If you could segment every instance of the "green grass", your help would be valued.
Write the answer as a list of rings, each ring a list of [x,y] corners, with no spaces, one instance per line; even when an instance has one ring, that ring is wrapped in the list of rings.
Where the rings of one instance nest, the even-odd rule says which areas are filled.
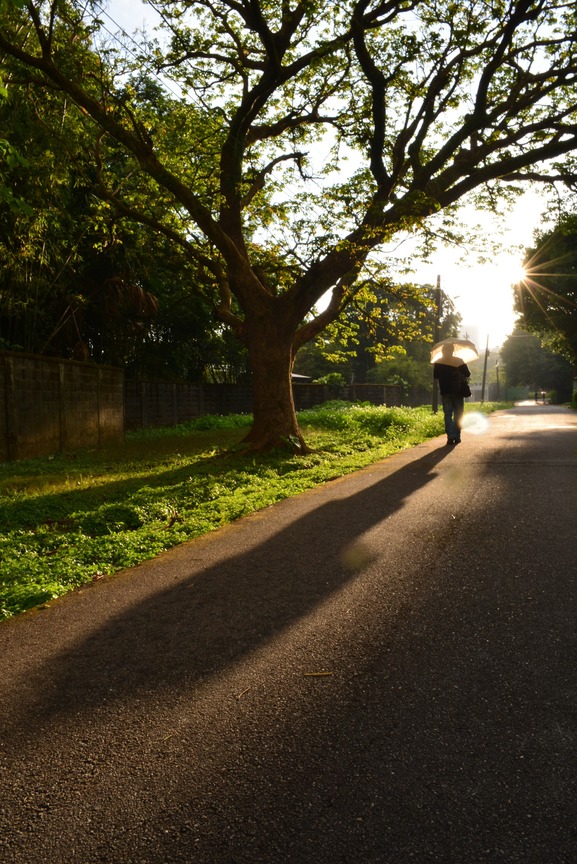
[[[139,563],[189,539],[200,536],[253,511],[360,468],[443,432],[442,413],[434,415],[429,408],[385,408],[344,403],[327,403],[319,408],[299,413],[299,423],[314,452],[302,457],[279,452],[257,457],[242,455],[233,449],[246,433],[250,420],[249,416],[205,417],[179,427],[130,434],[123,444],[97,451],[83,451],[0,465],[0,621],[57,597],[78,586]],[[485,404],[482,408],[487,414],[499,406]]]

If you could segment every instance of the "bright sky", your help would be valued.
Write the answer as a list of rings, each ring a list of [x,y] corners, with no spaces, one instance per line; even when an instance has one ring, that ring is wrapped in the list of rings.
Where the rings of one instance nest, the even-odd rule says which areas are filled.
[[[511,286],[521,280],[524,248],[533,245],[533,231],[540,226],[546,202],[537,192],[527,191],[517,202],[511,212],[505,212],[501,218],[485,216],[486,231],[498,235],[503,251],[495,256],[491,262],[479,264],[477,253],[445,248],[429,263],[416,269],[417,282],[436,285],[437,275],[441,280],[441,288],[454,301],[456,309],[462,316],[462,328],[476,344],[478,348],[484,348],[488,337],[490,347],[498,347],[514,329],[513,294]],[[463,209],[463,218],[475,225],[485,215]]]
[[[423,284],[435,284],[439,274],[443,291],[454,301],[457,311],[461,314],[463,329],[480,349],[485,346],[488,336],[490,348],[501,344],[514,327],[513,298],[511,287],[520,278],[524,247],[532,245],[534,229],[540,224],[545,205],[537,193],[527,192],[510,213],[504,213],[502,219],[487,217],[487,232],[499,232],[503,249],[511,250],[498,255],[490,264],[479,264],[475,253],[464,254],[464,250],[443,249],[429,264],[419,266],[413,278]],[[156,13],[136,0],[102,0],[104,7],[117,24],[131,34],[146,24],[150,29],[157,18]],[[462,217],[474,225],[480,220],[479,213],[465,213]],[[107,21],[109,29],[115,31],[115,27]]]
[[[102,7],[115,22],[129,34],[132,34],[135,30],[142,29],[145,25],[150,29],[159,19],[157,13],[148,6],[138,0],[103,0],[98,0]],[[114,26],[108,29],[115,30]]]

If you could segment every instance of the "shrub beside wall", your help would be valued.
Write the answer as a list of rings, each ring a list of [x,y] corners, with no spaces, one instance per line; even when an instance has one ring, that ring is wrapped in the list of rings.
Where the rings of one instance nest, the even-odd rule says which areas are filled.
[[[248,384],[202,384],[136,381],[125,380],[125,422],[127,431],[159,426],[171,426],[208,414],[252,413],[252,387]],[[430,404],[431,394],[425,390],[412,390],[405,394],[399,386],[372,384],[356,384],[336,387],[328,384],[294,383],[293,391],[296,410],[304,410],[334,399],[356,402],[368,402],[375,405],[417,405]]]

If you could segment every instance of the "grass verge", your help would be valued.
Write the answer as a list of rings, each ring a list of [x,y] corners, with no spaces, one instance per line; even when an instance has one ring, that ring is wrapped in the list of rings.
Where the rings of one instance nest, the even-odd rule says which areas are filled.
[[[83,451],[0,465],[0,620],[56,598],[74,588],[149,559],[174,546],[215,529],[256,510],[363,467],[443,432],[442,413],[433,414],[430,408],[388,408],[346,403],[329,403],[299,414],[299,423],[314,452],[300,457],[278,452],[256,458],[234,453],[234,445],[242,439],[250,422],[249,416],[205,417],[175,428],[150,430],[129,435],[123,444],[97,451]],[[467,409],[488,413],[504,405],[467,405]]]

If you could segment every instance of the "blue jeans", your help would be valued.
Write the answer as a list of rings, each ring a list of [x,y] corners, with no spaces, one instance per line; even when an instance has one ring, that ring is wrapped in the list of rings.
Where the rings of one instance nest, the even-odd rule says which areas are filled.
[[[441,396],[444,415],[445,429],[448,438],[453,440],[460,441],[462,420],[464,409],[464,398],[449,394]]]

